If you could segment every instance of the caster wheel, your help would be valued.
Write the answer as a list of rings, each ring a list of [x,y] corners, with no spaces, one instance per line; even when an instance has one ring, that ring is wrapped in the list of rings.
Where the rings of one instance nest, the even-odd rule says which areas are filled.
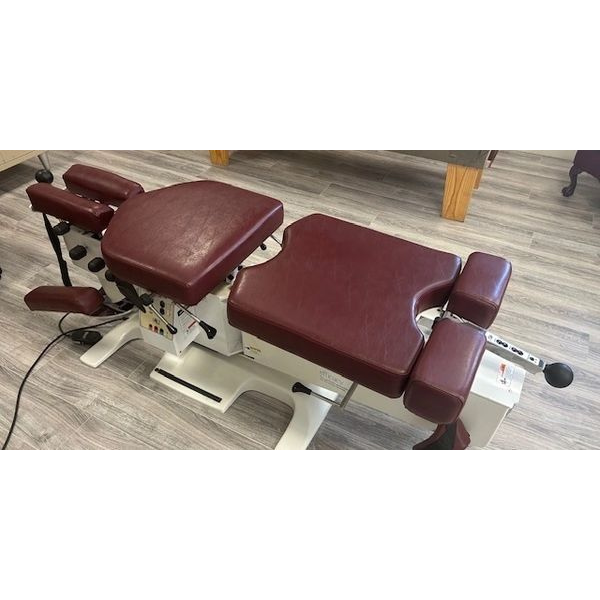
[[[44,183],[52,183],[54,178],[52,173],[51,172],[51,171],[44,169],[40,169],[42,170],[38,170],[35,174],[35,178],[37,182]]]

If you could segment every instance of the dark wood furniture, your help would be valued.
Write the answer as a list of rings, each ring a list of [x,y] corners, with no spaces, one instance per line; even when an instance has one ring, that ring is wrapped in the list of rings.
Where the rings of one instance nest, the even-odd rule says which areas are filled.
[[[398,152],[447,163],[446,177],[441,214],[443,218],[459,221],[464,221],[467,214],[472,192],[479,187],[484,167],[487,161],[490,167],[499,151],[495,150],[395,150]],[[212,165],[225,166],[229,165],[230,151],[226,150],[209,150]]]
[[[562,189],[563,196],[568,197],[572,196],[576,188],[578,175],[585,171],[599,180],[600,180],[600,150],[578,150],[575,156],[572,167],[569,172],[570,184]]]

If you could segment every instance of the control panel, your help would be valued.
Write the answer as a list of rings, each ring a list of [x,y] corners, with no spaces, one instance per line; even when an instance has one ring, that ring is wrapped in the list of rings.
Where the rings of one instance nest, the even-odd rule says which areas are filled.
[[[169,298],[156,295],[152,297],[152,307],[156,313],[147,306],[145,312],[139,311],[139,321],[144,341],[162,350],[179,356],[199,334],[201,329],[196,319]],[[174,332],[170,332],[167,323],[172,327]]]
[[[516,346],[502,339],[490,332],[486,332],[486,338],[488,347],[496,354],[511,361],[516,362],[525,369],[533,373],[543,371],[545,364],[543,360]]]
[[[163,321],[160,320],[155,314],[150,311],[144,313],[140,311],[140,326],[145,330],[147,330],[171,340],[173,339],[173,335],[168,330]],[[172,323],[174,322],[174,302],[163,299],[155,300],[154,304],[160,314],[167,322]]]

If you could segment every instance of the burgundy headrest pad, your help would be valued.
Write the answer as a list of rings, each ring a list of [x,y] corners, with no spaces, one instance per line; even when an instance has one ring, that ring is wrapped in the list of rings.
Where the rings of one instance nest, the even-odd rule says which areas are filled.
[[[94,167],[78,164],[74,164],[66,171],[63,176],[67,189],[76,194],[107,204],[118,205],[130,198],[144,192],[144,190],[140,184],[110,172]]]
[[[512,270],[511,263],[501,257],[479,252],[473,252],[469,257],[450,294],[448,305],[449,311],[484,328],[489,328],[495,319],[499,310],[510,279]]]

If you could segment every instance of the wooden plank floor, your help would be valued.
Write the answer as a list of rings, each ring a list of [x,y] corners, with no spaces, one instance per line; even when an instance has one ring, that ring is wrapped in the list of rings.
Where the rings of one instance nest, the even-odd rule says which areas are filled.
[[[465,224],[439,218],[445,168],[442,164],[385,151],[328,152],[235,151],[228,168],[211,167],[205,151],[59,151],[50,154],[56,181],[74,161],[109,169],[140,182],[147,189],[202,178],[220,180],[279,198],[285,205],[287,223],[316,211],[347,219],[401,237],[467,257],[473,249],[500,254],[513,262],[513,277],[493,331],[540,355],[573,364],[575,384],[563,391],[549,387],[541,377],[528,376],[520,404],[510,414],[489,447],[499,449],[600,449],[600,183],[584,173],[573,198],[565,199],[560,193],[570,166],[566,161],[518,152],[501,152],[491,169],[486,169]],[[272,448],[290,419],[290,410],[269,398],[247,393],[223,416],[152,382],[147,376],[159,358],[158,352],[140,342],[133,342],[95,371],[77,360],[82,350],[68,341],[53,349],[27,383],[11,448],[38,449],[108,448]],[[59,315],[28,312],[21,298],[29,289],[41,284],[60,284],[60,276],[39,215],[29,211],[25,190],[39,164],[34,160],[0,173],[0,266],[5,270],[0,285],[0,440],[5,437],[20,379],[48,340],[55,335]],[[333,408],[313,442],[313,448],[403,449],[423,439],[423,433],[369,409],[350,404],[346,412]],[[95,283],[78,270],[71,269],[76,283]],[[75,327],[86,320],[73,316],[70,322]]]

